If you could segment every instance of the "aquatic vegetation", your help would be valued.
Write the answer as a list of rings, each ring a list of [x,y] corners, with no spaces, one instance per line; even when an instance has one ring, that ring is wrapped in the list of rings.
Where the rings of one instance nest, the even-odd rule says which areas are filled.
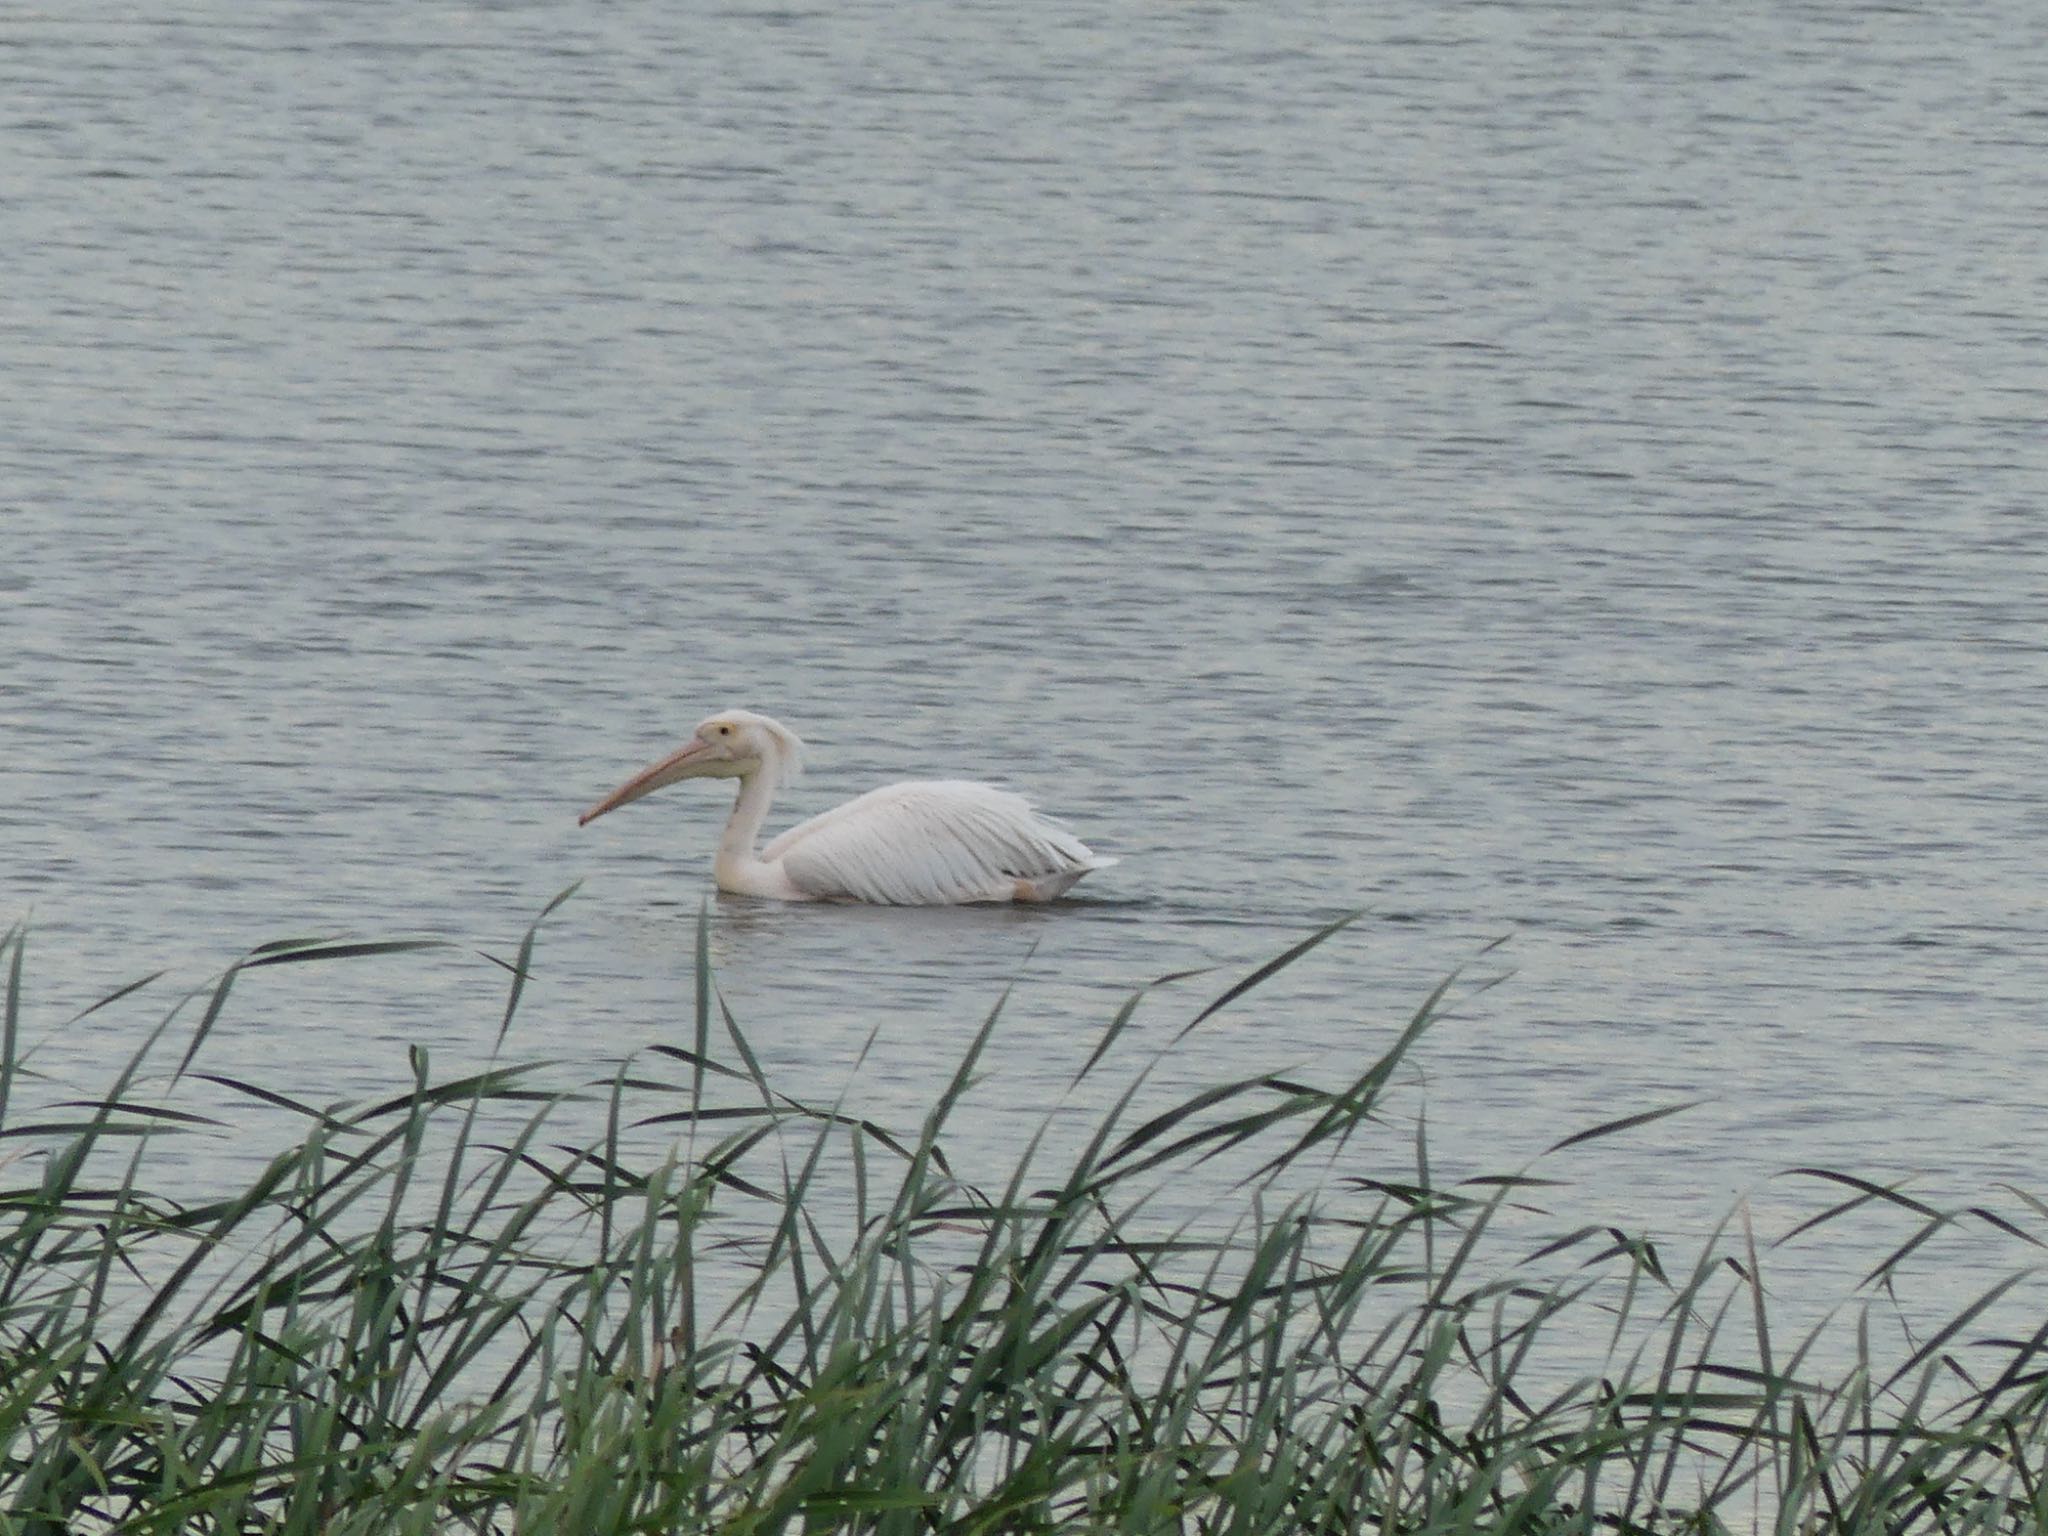
[[[409,942],[292,942],[258,949],[165,1022],[96,1099],[21,1112],[24,932],[0,940],[0,1527],[25,1532],[1155,1531],[1160,1532],[2037,1531],[2048,1518],[2047,1324],[2026,1337],[1975,1340],[1974,1328],[2021,1277],[1994,1286],[1896,1364],[1881,1364],[1859,1328],[1853,1368],[1816,1381],[1813,1338],[1777,1339],[1754,1242],[1737,1233],[1678,1274],[1641,1238],[1594,1226],[1518,1251],[1496,1218],[1540,1184],[1528,1170],[1440,1185],[1422,1141],[1399,1177],[1330,1179],[1323,1161],[1367,1125],[1449,994],[1447,982],[1348,1081],[1232,1080],[1142,1111],[1141,1072],[1092,1127],[1049,1129],[993,1182],[949,1160],[945,1138],[1003,1010],[992,1010],[918,1127],[891,1127],[777,1090],[718,994],[700,922],[693,1039],[649,1048],[602,1082],[560,1087],[560,1063],[521,1062],[439,1081],[416,1049],[409,1089],[374,1103],[317,1106],[209,1066],[205,1045],[246,972],[431,947]],[[233,1194],[180,1193],[180,1139],[220,1130],[165,1094],[181,1077],[289,1114],[299,1131]],[[1829,1174],[1845,1197],[1814,1219],[1887,1205],[1915,1226],[1874,1281],[1954,1218],[1871,1183]],[[1232,1200],[1214,1226],[1164,1223],[1151,1194],[1188,1178],[1215,1178]],[[1332,924],[1229,987],[1177,1039],[1338,931]],[[1144,992],[1095,1032],[1074,1079],[1104,1071]],[[509,960],[501,1047],[534,967],[538,921]],[[1670,1109],[1653,1107],[1559,1141],[1626,1135]],[[559,1142],[569,1106],[598,1111],[595,1137]]]

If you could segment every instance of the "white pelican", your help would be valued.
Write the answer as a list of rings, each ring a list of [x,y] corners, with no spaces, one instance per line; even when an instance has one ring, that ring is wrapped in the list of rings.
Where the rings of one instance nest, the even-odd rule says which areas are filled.
[[[681,748],[628,781],[580,816],[580,825],[683,778],[739,778],[738,794],[712,869],[718,886],[727,892],[792,901],[839,900],[908,905],[1053,900],[1087,874],[1118,862],[1098,856],[1063,827],[1036,814],[1027,799],[986,784],[957,780],[899,782],[879,788],[786,830],[756,854],[755,843],[776,789],[800,767],[802,743],[787,727],[764,715],[734,708],[708,717]]]

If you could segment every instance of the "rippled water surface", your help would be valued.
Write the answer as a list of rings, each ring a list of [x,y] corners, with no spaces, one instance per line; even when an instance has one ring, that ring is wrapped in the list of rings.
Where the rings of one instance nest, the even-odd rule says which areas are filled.
[[[896,776],[987,776],[1028,790],[1121,864],[1052,910],[893,911],[713,903],[721,983],[769,1069],[794,1088],[836,1093],[879,1025],[852,1097],[881,1120],[913,1126],[1004,981],[1024,975],[956,1160],[1002,1169],[1131,984],[1195,964],[1247,965],[1353,905],[1368,918],[1177,1052],[1168,1079],[1353,1071],[1452,967],[1514,974],[1441,1025],[1403,1082],[1446,1166],[1505,1169],[1596,1120],[1696,1098],[1689,1113],[1560,1158],[1568,1208],[1695,1240],[1748,1191],[1771,1231],[1814,1199],[1767,1174],[1820,1162],[1956,1200],[2040,1178],[2047,1123],[2048,438],[2048,36],[2033,6],[1048,6],[294,5],[189,3],[165,8],[57,7],[0,21],[0,193],[10,248],[0,307],[0,918],[33,917],[27,1034],[58,1087],[98,1088],[179,986],[282,934],[436,932],[503,954],[550,895],[586,882],[548,926],[515,1045],[591,1067],[682,1030],[722,791],[686,784],[579,832],[576,812],[726,703],[767,709],[809,738],[815,771],[787,796],[792,818]],[[489,1050],[503,974],[454,956],[247,978],[215,1048],[240,1072],[314,1099],[389,1091],[412,1041],[455,1063]],[[1128,1043],[1134,1065],[1222,984],[1201,980],[1148,1003]],[[1344,1167],[1390,1177],[1413,1154],[1396,1122]],[[71,1029],[77,1008],[161,965],[172,977]]]

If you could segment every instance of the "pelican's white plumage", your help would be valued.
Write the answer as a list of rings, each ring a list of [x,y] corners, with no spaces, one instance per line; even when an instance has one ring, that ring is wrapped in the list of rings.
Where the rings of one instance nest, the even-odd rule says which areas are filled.
[[[728,710],[704,720],[683,748],[638,775],[582,815],[583,823],[684,777],[739,778],[740,788],[714,863],[714,877],[724,891],[789,900],[841,900],[903,905],[1052,900],[1087,874],[1117,862],[1097,855],[1065,828],[1036,813],[1026,798],[983,783],[956,780],[910,781],[884,786],[793,827],[756,852],[754,847],[777,786],[798,771],[803,744],[785,725],[751,711]]]

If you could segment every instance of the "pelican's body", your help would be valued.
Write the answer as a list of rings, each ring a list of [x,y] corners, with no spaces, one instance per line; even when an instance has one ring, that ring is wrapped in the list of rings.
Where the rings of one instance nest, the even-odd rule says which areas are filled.
[[[986,784],[954,780],[908,781],[884,786],[792,827],[756,851],[756,844],[777,787],[798,770],[803,745],[790,729],[763,715],[733,709],[706,719],[680,750],[633,778],[581,816],[582,823],[688,776],[737,778],[741,784],[712,869],[720,890],[789,901],[836,900],[905,905],[1051,900],[1087,874],[1117,861],[1097,856],[1063,827],[1037,814],[1023,797]]]

